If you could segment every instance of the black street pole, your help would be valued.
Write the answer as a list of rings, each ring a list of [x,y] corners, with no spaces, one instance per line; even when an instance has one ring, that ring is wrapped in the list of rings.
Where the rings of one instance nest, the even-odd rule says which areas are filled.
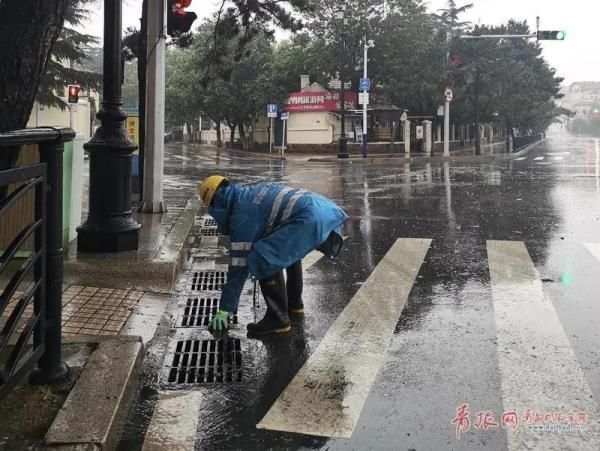
[[[98,253],[103,252],[117,252],[137,249],[140,226],[132,216],[132,154],[138,147],[128,139],[124,125],[126,117],[121,108],[122,52],[122,0],[105,0],[104,5],[104,63],[102,107],[96,116],[102,124],[88,143],[84,147],[90,154],[89,211],[87,220],[78,230],[78,251]]]

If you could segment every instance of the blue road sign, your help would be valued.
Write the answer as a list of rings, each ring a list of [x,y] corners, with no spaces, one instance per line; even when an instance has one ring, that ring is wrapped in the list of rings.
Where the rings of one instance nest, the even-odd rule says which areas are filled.
[[[362,91],[369,91],[371,88],[371,80],[368,78],[361,78],[360,81],[359,85],[359,89]]]
[[[281,120],[288,120],[289,118],[289,112],[282,112],[281,115]]]
[[[269,118],[276,118],[278,115],[278,105],[276,104],[268,104],[267,110],[267,114]]]

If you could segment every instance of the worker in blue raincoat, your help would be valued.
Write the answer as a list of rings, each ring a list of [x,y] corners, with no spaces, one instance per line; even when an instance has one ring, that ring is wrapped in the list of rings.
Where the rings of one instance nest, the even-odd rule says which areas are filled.
[[[230,316],[237,311],[242,288],[249,275],[259,282],[267,307],[266,315],[259,323],[247,325],[250,335],[285,333],[290,330],[290,314],[303,315],[302,288],[302,259],[313,250],[318,249],[330,258],[336,258],[344,242],[340,233],[342,224],[348,219],[348,215],[332,201],[320,195],[303,190],[291,188],[279,183],[259,183],[248,185],[231,184],[226,178],[219,176],[210,176],[199,185],[200,197],[222,232],[231,238],[231,261],[227,281],[222,290],[219,312],[211,320],[211,329],[216,332],[227,329]],[[287,273],[287,284],[283,273],[285,269]]]

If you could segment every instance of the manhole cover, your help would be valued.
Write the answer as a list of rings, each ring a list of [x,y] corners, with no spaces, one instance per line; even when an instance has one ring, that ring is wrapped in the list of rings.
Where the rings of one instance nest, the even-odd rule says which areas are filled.
[[[191,291],[217,291],[221,290],[223,285],[227,282],[227,273],[223,271],[201,271],[199,272],[194,272],[192,276],[191,285]]]
[[[204,221],[203,227],[217,227],[217,223],[215,219],[213,218],[205,218]]]
[[[188,298],[183,313],[179,316],[176,327],[181,328],[187,328],[204,326],[208,326],[213,317],[217,313],[219,306],[219,298],[213,297],[201,297],[197,298]],[[231,323],[236,324],[239,322],[236,314],[230,320]]]
[[[241,344],[240,339],[229,338],[220,340],[192,340],[178,341],[169,370],[168,384],[197,384],[227,382],[240,382],[242,378],[242,367]]]

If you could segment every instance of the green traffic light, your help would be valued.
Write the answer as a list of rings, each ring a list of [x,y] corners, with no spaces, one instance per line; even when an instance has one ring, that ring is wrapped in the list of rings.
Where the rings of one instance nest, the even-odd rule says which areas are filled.
[[[557,34],[557,40],[564,40],[566,37],[566,32],[564,31],[559,31]]]

